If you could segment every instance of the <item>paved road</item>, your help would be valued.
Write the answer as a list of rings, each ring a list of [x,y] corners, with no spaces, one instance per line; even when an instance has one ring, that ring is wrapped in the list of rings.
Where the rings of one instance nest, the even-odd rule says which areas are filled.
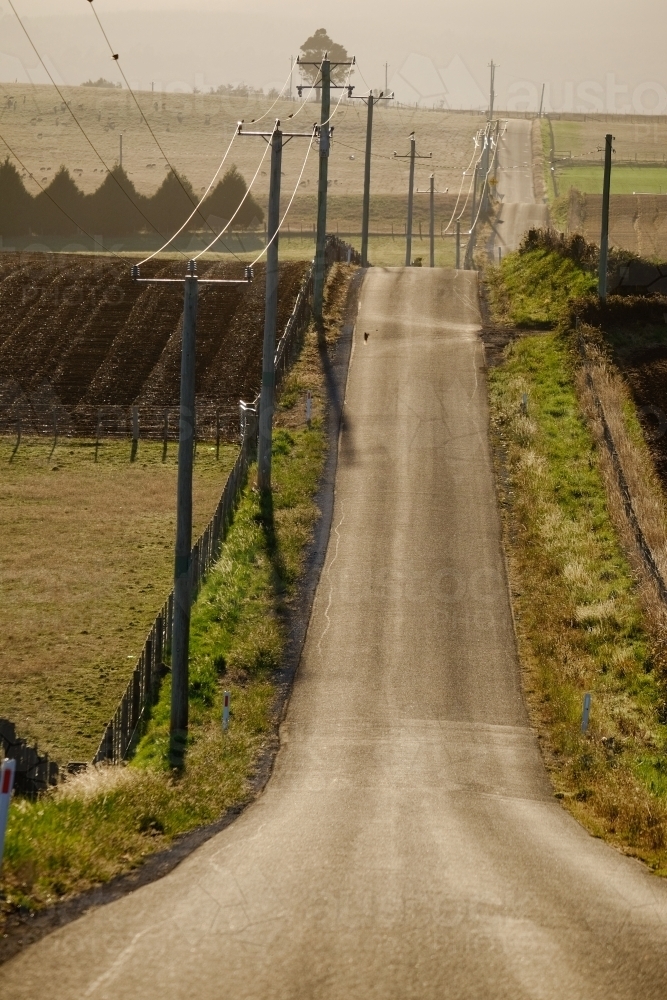
[[[13,1000],[190,1000],[618,1000],[663,1000],[667,994],[667,885],[581,830],[552,796],[521,698],[487,437],[487,409],[474,273],[423,269],[372,269],[364,284],[350,370],[331,540],[273,777],[260,799],[236,822],[163,879],[56,932],[0,970],[2,995]]]
[[[493,235],[488,250],[497,259],[499,247],[502,254],[518,247],[524,234],[529,228],[546,226],[548,221],[547,205],[535,203],[533,183],[531,133],[532,122],[528,120],[510,120],[501,141],[499,150],[498,191],[503,197],[498,217],[493,227]]]

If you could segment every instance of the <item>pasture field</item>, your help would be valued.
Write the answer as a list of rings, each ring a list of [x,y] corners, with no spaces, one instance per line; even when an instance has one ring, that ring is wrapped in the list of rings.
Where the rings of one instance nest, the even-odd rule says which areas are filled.
[[[165,94],[138,92],[138,100],[174,167],[191,181],[196,193],[201,194],[221,162],[239,120],[244,119],[249,129],[271,129],[274,118],[281,118],[284,130],[308,131],[319,116],[319,104],[280,100],[261,122],[250,123],[271,108],[271,99],[254,95],[247,98],[213,94]],[[437,189],[458,192],[463,172],[473,157],[475,132],[484,125],[484,116],[471,112],[451,112],[392,106],[389,101],[374,108],[374,151],[372,186],[374,196],[390,195],[398,199],[396,221],[404,222],[404,197],[407,190],[408,160],[393,158],[394,151],[405,155],[409,150],[408,134],[415,130],[419,153],[433,153],[432,159],[417,161],[416,188],[426,190],[430,173],[435,172]],[[106,173],[52,87],[2,84],[0,95],[0,131],[41,185],[46,186],[62,163],[67,166],[80,188],[88,194],[100,185]],[[72,87],[62,89],[72,108],[109,167],[119,160],[120,138],[123,134],[123,166],[140,193],[153,194],[166,174],[166,164],[126,90]],[[348,229],[351,218],[360,229],[366,123],[366,107],[362,101],[344,99],[334,117],[334,139],[329,167],[331,203],[329,212],[330,230]],[[319,158],[312,148],[290,214],[291,226],[313,226]],[[236,137],[223,170],[235,163],[249,184],[267,147],[260,138]],[[283,158],[282,202],[285,207],[296,185],[308,147],[307,139],[295,139],[286,146]],[[268,155],[260,167],[253,193],[264,206],[268,197]],[[391,221],[386,204],[373,216],[381,222]],[[34,195],[38,189],[26,174],[25,183]]]
[[[34,740],[60,762],[91,759],[105,725],[115,709],[154,618],[172,585],[177,445],[170,442],[164,463],[161,442],[140,441],[136,461],[130,462],[130,441],[102,441],[96,463],[94,443],[80,440],[63,440],[52,453],[52,442],[36,438],[25,439],[10,463],[14,441],[0,437],[0,531],[4,540],[0,557],[0,595],[5,623],[0,634],[0,714],[13,720],[22,736]],[[236,455],[236,446],[224,445],[216,462],[214,446],[198,443],[194,483],[194,539],[205,526],[214,509]]]
[[[175,437],[179,394],[182,291],[167,285],[132,285],[126,266],[105,256],[0,255],[0,425],[6,433],[0,437],[0,598],[6,617],[0,641],[0,715],[11,718],[22,736],[35,740],[59,762],[90,759],[125,687],[148,630],[172,585],[177,443],[170,439],[165,462],[159,424],[166,407],[171,408],[169,428]],[[236,443],[223,444],[218,462],[211,435],[210,409],[221,414],[223,442],[238,432],[238,400],[253,400],[260,385],[264,295],[262,266],[251,285],[200,291],[197,338],[197,390],[199,439],[196,458],[194,540],[211,516],[237,452]],[[304,260],[281,264],[278,329],[283,331],[307,267]],[[134,462],[127,433],[129,406],[138,404],[141,438]],[[200,272],[240,276],[241,268],[214,263]],[[161,261],[155,272],[165,275],[182,274],[182,264]],[[13,431],[20,413],[24,437],[15,455]],[[99,418],[102,431],[97,460],[91,435]],[[56,448],[49,422],[55,412],[60,431]]]
[[[611,194],[616,195],[667,194],[667,167],[650,167],[618,165],[612,167]],[[602,194],[603,186],[603,167],[590,165],[566,167],[561,166],[557,168],[559,191],[561,195],[568,193],[572,187],[585,194]]]

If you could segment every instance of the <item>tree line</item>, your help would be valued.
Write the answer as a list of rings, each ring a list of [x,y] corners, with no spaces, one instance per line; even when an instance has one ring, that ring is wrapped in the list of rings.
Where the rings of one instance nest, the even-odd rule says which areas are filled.
[[[56,235],[61,236],[76,234],[81,230],[94,235],[117,236],[156,231],[166,236],[175,231],[191,213],[198,200],[190,183],[184,176],[169,172],[156,192],[150,197],[140,194],[122,167],[116,165],[93,194],[86,194],[79,189],[66,167],[62,166],[47,186],[34,196],[27,190],[15,165],[7,158],[0,166],[0,236]],[[215,229],[230,219],[247,191],[246,182],[234,165],[216,185],[198,212],[191,219],[187,232],[208,228],[207,219]],[[247,228],[262,224],[265,213],[250,193],[234,220],[234,228]]]

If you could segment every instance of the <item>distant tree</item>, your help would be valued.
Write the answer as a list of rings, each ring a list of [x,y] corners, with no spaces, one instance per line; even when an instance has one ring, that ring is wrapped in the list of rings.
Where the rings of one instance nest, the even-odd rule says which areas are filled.
[[[152,197],[146,202],[146,215],[161,233],[169,235],[179,228],[192,211],[198,200],[190,183],[184,176],[178,177],[170,170],[160,187]],[[204,223],[196,214],[192,221],[191,228],[198,228]]]
[[[315,83],[319,74],[318,67],[327,52],[330,62],[346,62],[350,60],[347,51],[342,45],[334,42],[328,35],[326,29],[320,28],[301,45],[300,59],[309,62],[315,62],[317,66],[304,66],[300,68],[304,79],[311,84]],[[332,70],[332,83],[343,84],[348,80],[348,67],[340,66]]]
[[[85,211],[85,196],[75,183],[65,166],[61,166],[46,189],[38,194],[34,199],[33,205],[32,228],[34,233],[46,235],[66,235],[77,233],[80,225],[86,228]]]
[[[229,221],[241,202],[247,190],[246,182],[235,166],[232,166],[202,205],[202,212],[207,219],[214,215],[217,220]],[[233,223],[233,227],[246,228],[253,224],[261,224],[264,217],[264,212],[251,193],[243,203],[241,208]]]
[[[122,83],[114,83],[102,77],[95,81],[91,79],[82,83],[81,86],[90,87],[94,87],[110,89],[122,89]]]
[[[86,196],[84,205],[85,227],[89,232],[107,235],[125,235],[138,232],[148,227],[142,213],[148,214],[146,210],[149,199],[143,197],[139,194],[122,167],[116,165],[111,172],[107,174],[102,184],[91,194]]]
[[[12,236],[29,235],[31,226],[33,199],[25,188],[19,172],[13,163],[7,158],[0,166],[0,236]]]

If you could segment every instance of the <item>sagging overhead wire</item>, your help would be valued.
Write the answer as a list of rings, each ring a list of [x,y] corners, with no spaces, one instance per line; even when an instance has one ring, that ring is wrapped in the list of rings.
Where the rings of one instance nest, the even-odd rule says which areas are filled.
[[[198,212],[201,205],[208,195],[217,179],[235,140],[237,132],[235,132],[229,144],[217,169],[204,193],[191,213],[169,240],[139,263],[139,267],[149,261],[162,252],[168,247],[172,245],[175,240]],[[248,192],[245,193],[244,200]]]
[[[507,123],[505,123],[502,133],[498,137],[498,142],[493,142],[490,133],[488,133],[488,140],[493,146],[494,151],[484,178],[484,182],[480,196],[477,214],[471,226],[471,232],[475,229],[481,213],[482,207],[484,203],[484,197],[490,176],[494,168],[498,154],[500,142],[500,138],[504,135],[507,129]]]
[[[67,219],[95,244],[100,245],[105,252],[112,255],[127,264],[131,263],[130,261],[113,250],[104,246],[97,237],[92,236],[63,208],[57,202],[51,195],[47,189],[43,187],[31,171],[30,171],[4,137],[0,133],[0,139],[9,151],[10,154],[29,176],[41,191]]]
[[[174,168],[148,120],[135,94],[128,81],[120,62],[119,55],[113,48],[94,6],[93,0],[87,0],[110,51],[112,58],[116,63],[119,71],[132,98],[144,122],[167,165],[177,180],[189,201],[190,195],[182,181],[179,173]],[[207,227],[214,233],[213,229],[200,211],[198,202],[192,215],[198,214]]]
[[[239,204],[231,217],[217,236],[212,240],[210,244],[198,253],[193,259],[196,260],[211,249],[221,238],[223,234],[227,231],[240,211],[245,201],[250,194],[252,188],[257,178],[269,150],[271,146],[267,145],[253,177],[245,192]]]
[[[274,234],[262,250],[252,262],[249,266],[253,267],[260,261],[267,251],[282,229],[297,193],[313,146],[313,142],[318,133],[319,126],[314,125],[312,134],[297,181],[284,213]],[[332,119],[336,113],[346,91],[342,90],[341,95],[331,115],[323,125],[328,124]],[[348,83],[350,74],[352,66],[348,72]],[[264,156],[269,148],[268,142]],[[314,84],[310,91],[312,92],[314,88]],[[199,255],[206,251],[202,251]]]
[[[289,212],[301,182],[307,163],[310,153],[313,147],[313,141],[316,137],[318,127],[314,126],[311,140],[308,143],[308,147],[306,153],[296,184],[289,201],[286,209],[274,234],[263,249],[251,263],[249,266],[252,267],[259,262],[266,253],[269,247],[277,237],[283,226],[286,218]],[[267,143],[267,149],[269,148]]]
[[[7,0],[25,36],[59,96],[86,141],[104,167],[107,173],[148,225],[164,240],[164,236],[136,203],[107,164],[86,132],[55,80],[35,45],[12,1]],[[177,251],[187,260],[187,255],[181,251]]]

